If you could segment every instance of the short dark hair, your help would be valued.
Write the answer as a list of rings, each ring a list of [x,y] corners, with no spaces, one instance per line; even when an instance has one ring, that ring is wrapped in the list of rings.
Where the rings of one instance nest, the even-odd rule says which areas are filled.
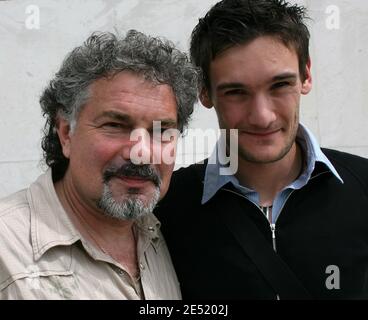
[[[85,41],[83,45],[76,48],[67,56],[61,67],[42,94],[40,102],[46,121],[42,143],[43,154],[45,163],[53,169],[54,180],[60,179],[64,174],[70,162],[63,154],[56,128],[57,118],[61,116],[69,121],[72,131],[79,113],[89,98],[89,86],[98,79],[111,76],[125,70],[131,71],[140,74],[153,83],[170,85],[175,95],[177,104],[178,128],[181,132],[187,126],[195,104],[200,80],[198,69],[191,64],[187,55],[175,48],[173,44],[166,40],[148,36],[135,30],[129,30],[124,38],[108,32],[95,32]]]
[[[203,18],[199,19],[199,22],[194,29],[191,36],[190,51],[192,62],[202,69],[203,85],[210,91],[210,86],[209,69],[211,61],[215,59],[218,54],[235,45],[248,43],[258,37],[268,35],[278,37],[288,48],[293,47],[296,51],[299,61],[299,70],[303,81],[306,77],[305,68],[309,58],[309,42],[310,34],[304,20],[308,18],[306,14],[306,8],[298,5],[292,5],[283,0],[223,0],[214,5]]]

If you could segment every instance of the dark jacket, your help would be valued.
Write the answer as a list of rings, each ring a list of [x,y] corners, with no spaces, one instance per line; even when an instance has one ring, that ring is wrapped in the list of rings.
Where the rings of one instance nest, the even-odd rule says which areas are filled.
[[[332,150],[322,149],[344,181],[344,185],[321,163],[317,163],[311,179],[306,186],[293,192],[288,199],[276,223],[276,243],[277,253],[286,263],[314,299],[351,299],[368,298],[368,160],[360,157]],[[241,195],[229,184],[220,189],[212,199],[201,206],[205,165],[197,164],[174,172],[169,192],[159,204],[155,212],[162,224],[162,230],[168,245],[179,280],[184,299],[275,299],[277,294],[257,268],[224,222],[224,216],[248,215],[272,247],[271,229],[269,223],[256,206]],[[328,269],[329,266],[337,266],[339,274]],[[334,276],[332,288],[330,275]]]

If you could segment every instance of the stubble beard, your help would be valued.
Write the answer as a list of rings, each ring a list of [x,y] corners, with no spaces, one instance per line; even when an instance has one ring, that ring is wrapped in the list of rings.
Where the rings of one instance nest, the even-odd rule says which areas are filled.
[[[291,129],[291,131],[286,142],[280,152],[274,156],[270,157],[264,157],[266,158],[259,157],[253,152],[249,152],[244,146],[244,148],[239,145],[238,151],[239,155],[238,154],[239,158],[247,162],[255,164],[268,164],[276,162],[282,159],[289,153],[295,142],[297,134],[299,123],[299,116],[297,111],[294,118],[294,123]]]
[[[147,201],[143,201],[140,197],[141,195],[134,192],[135,191],[129,192],[123,196],[124,198],[120,201],[115,200],[112,192],[109,187],[108,183],[104,183],[103,193],[98,203],[98,207],[101,209],[105,216],[121,220],[135,220],[148,215],[153,212],[153,210],[158,202],[160,197],[160,191],[159,187],[155,187],[154,191]]]
[[[135,220],[152,213],[159,200],[160,196],[161,179],[157,171],[151,165],[136,165],[130,162],[127,162],[120,166],[121,167],[112,166],[106,169],[103,174],[103,191],[100,199],[98,200],[97,205],[101,210],[105,216],[121,220]],[[140,192],[139,188],[129,188],[122,194],[114,195],[109,184],[112,178],[133,177],[140,177],[151,181],[154,186],[153,192],[149,193],[144,193]]]

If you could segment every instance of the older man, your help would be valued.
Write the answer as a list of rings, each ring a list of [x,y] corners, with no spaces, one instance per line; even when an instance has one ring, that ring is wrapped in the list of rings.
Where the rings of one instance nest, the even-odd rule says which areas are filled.
[[[156,130],[177,129],[182,130],[187,123],[196,99],[197,72],[188,61],[186,55],[177,50],[169,43],[132,30],[122,40],[111,33],[93,34],[84,44],[71,52],[41,98],[42,111],[47,118],[42,146],[49,170],[27,188],[0,201],[0,299],[181,299],[181,293],[166,245],[159,230],[160,224],[151,211],[167,191],[174,164],[161,157],[165,153],[174,156],[176,139],[160,139],[161,133]]]

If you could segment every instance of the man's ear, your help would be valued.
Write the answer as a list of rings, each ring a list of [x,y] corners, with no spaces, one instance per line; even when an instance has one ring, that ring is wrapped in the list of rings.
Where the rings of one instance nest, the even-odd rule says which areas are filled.
[[[64,118],[59,116],[56,122],[56,130],[62,147],[62,151],[64,156],[69,159],[70,155],[70,148],[71,140],[70,142],[71,130],[70,123],[65,119]]]
[[[311,60],[309,57],[305,68],[305,79],[302,85],[301,93],[305,95],[306,94],[307,94],[311,91],[312,87],[312,83],[311,66]]]
[[[208,88],[202,87],[199,97],[200,100],[203,106],[205,106],[207,108],[212,108],[213,106],[213,104],[210,97],[210,94],[207,89]]]

